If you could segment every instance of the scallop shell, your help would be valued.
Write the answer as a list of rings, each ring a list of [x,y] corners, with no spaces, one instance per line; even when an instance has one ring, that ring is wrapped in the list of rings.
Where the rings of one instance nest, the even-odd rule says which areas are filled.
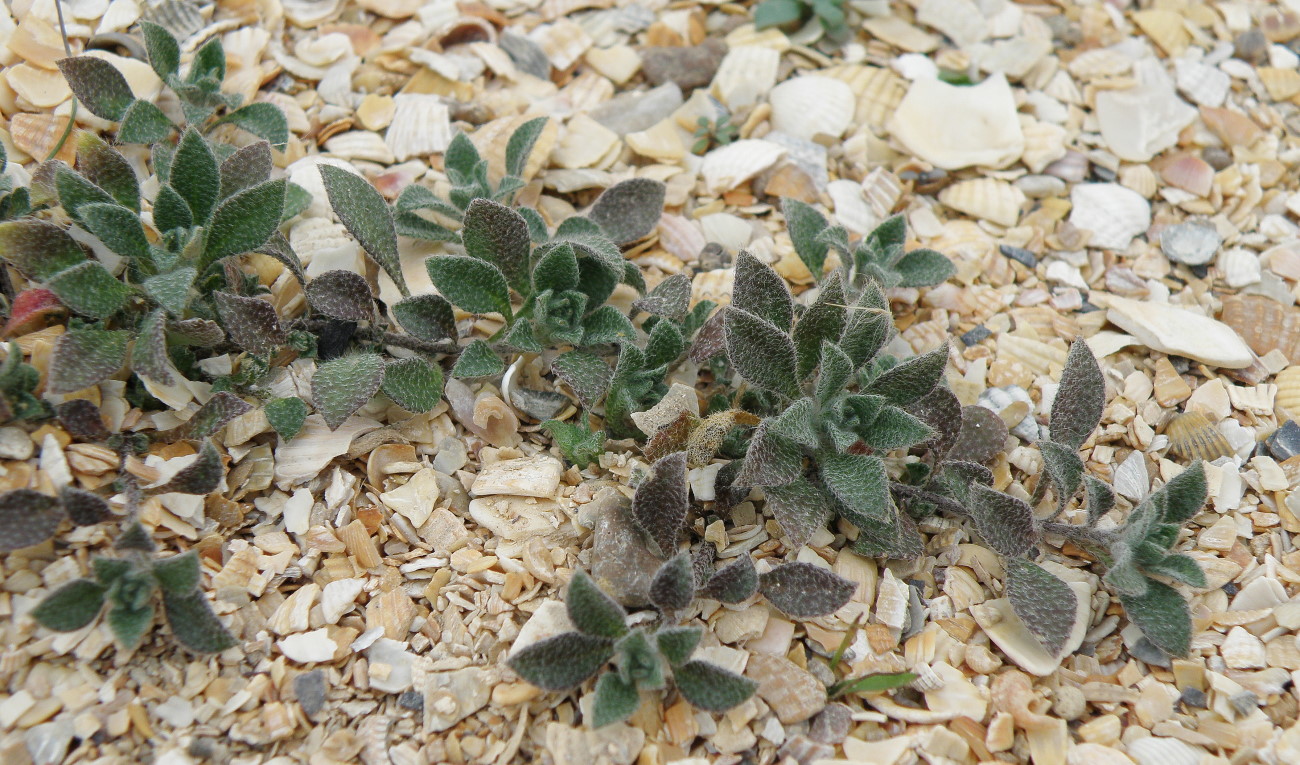
[[[1127,753],[1139,765],[1198,765],[1209,758],[1209,752],[1199,747],[1195,747],[1177,739],[1150,736],[1145,738],[1135,739],[1127,745]]]
[[[1014,226],[1019,220],[1021,207],[1027,199],[1022,191],[1010,183],[990,178],[975,178],[952,185],[940,192],[939,199],[941,203],[960,212],[1007,227]]]
[[[705,157],[700,168],[700,174],[709,193],[719,194],[737,187],[773,165],[786,154],[786,149],[772,142],[753,139],[743,139],[710,151]]]
[[[1142,452],[1135,450],[1114,470],[1113,483],[1116,491],[1122,496],[1134,502],[1138,502],[1146,496],[1150,487],[1150,481],[1144,456]]]
[[[772,48],[748,45],[730,49],[723,58],[710,86],[710,93],[733,111],[756,103],[771,90],[776,83],[781,54]]]
[[[907,92],[908,83],[890,69],[863,65],[843,65],[819,71],[820,75],[838,79],[848,84],[854,93],[857,105],[853,124],[868,126],[877,131],[882,129]]]
[[[1050,164],[1066,156],[1067,150],[1065,143],[1066,132],[1063,127],[1047,122],[1037,121],[1023,128],[1025,144],[1022,160],[1032,173],[1041,173]]]
[[[1194,103],[1204,107],[1221,107],[1227,97],[1231,83],[1230,77],[1224,72],[1203,62],[1180,58],[1175,61],[1175,80],[1177,88]]]
[[[684,262],[696,262],[700,252],[707,243],[697,222],[676,214],[665,213],[661,216],[658,228],[660,235],[660,245],[669,253]]]
[[[1265,134],[1263,129],[1249,117],[1239,112],[1225,108],[1200,107],[1200,114],[1207,128],[1228,146],[1250,147]]]
[[[39,114],[19,113],[12,117],[9,127],[9,133],[15,147],[37,161],[44,161],[64,133],[69,121],[67,117],[58,117],[48,114]],[[75,158],[76,141],[69,140],[64,142],[55,158],[71,164]]]
[[[1172,419],[1166,427],[1165,432],[1169,439],[1171,454],[1186,459],[1201,459],[1208,462],[1224,456],[1231,456],[1235,450],[1219,430],[1205,415],[1198,412],[1187,412]]]
[[[395,110],[384,138],[385,143],[397,162],[403,162],[414,157],[445,151],[451,141],[450,111],[438,96],[415,94],[399,94],[394,97]]]
[[[205,22],[199,8],[199,4],[185,0],[163,0],[144,11],[143,18],[164,27],[183,43],[189,37],[203,28]]]
[[[1275,67],[1260,67],[1256,71],[1270,98],[1275,101],[1286,101],[1297,95],[1300,95],[1300,71]]]
[[[1291,366],[1279,373],[1275,381],[1277,388],[1275,403],[1278,409],[1285,413],[1288,419],[1295,420],[1300,414],[1300,366]]]
[[[1127,73],[1131,70],[1134,62],[1131,58],[1116,50],[1109,48],[1099,48],[1084,52],[1070,61],[1066,68],[1070,75],[1079,80],[1090,80],[1114,77]]]
[[[1280,351],[1289,359],[1300,359],[1300,309],[1283,305],[1271,299],[1256,295],[1231,295],[1224,298],[1221,320],[1235,331],[1257,355],[1263,356],[1275,349]]]
[[[1146,164],[1126,165],[1121,171],[1119,177],[1120,184],[1136,192],[1146,199],[1151,199],[1158,189],[1158,182],[1154,171]]]
[[[768,98],[772,108],[771,122],[775,130],[809,140],[821,135],[838,139],[850,125],[855,109],[854,96],[850,87],[842,81],[817,75],[808,75],[787,80],[771,90]]]
[[[1173,11],[1152,9],[1132,13],[1132,19],[1145,34],[1170,58],[1179,56],[1187,47],[1190,41],[1190,36],[1184,25],[1183,15]]]
[[[1162,179],[1170,185],[1201,197],[1207,197],[1212,191],[1215,171],[1206,161],[1194,155],[1184,154],[1162,165],[1160,172]]]
[[[1072,210],[1069,219],[1070,224],[1077,228],[1091,232],[1089,246],[1106,249],[1125,250],[1134,237],[1145,232],[1151,223],[1151,205],[1133,190],[1111,183],[1077,184],[1071,191]]]
[[[903,185],[900,179],[892,172],[884,168],[875,168],[861,181],[864,195],[873,212],[880,218],[885,218],[893,212],[903,192]]]
[[[540,25],[529,34],[529,38],[539,45],[554,67],[559,70],[566,70],[580,59],[585,52],[593,45],[593,40],[581,26],[567,19],[561,19],[553,23]]]

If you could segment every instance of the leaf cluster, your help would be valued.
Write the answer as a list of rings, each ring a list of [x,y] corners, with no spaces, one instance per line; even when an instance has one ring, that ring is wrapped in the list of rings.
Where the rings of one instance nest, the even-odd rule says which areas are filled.
[[[755,27],[760,30],[776,27],[793,31],[812,19],[816,19],[829,39],[833,42],[842,43],[851,38],[853,31],[847,20],[844,0],[764,0],[756,6],[754,13]]]
[[[705,116],[700,116],[697,120],[696,127],[693,132],[694,142],[691,149],[693,154],[701,155],[714,147],[727,145],[735,141],[739,135],[738,127],[730,123],[730,114],[725,113],[718,116],[716,120],[711,121]]]

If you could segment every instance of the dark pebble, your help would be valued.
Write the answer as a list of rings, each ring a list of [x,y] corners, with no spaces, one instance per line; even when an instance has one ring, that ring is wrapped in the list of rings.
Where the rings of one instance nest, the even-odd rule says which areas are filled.
[[[642,50],[642,70],[650,83],[657,86],[669,81],[676,83],[684,92],[710,84],[726,52],[726,43],[713,37],[697,46],[685,47],[651,47]]]
[[[979,325],[960,336],[960,340],[968,347],[975,345],[990,337],[992,333],[989,329],[982,325]]]
[[[722,245],[715,242],[708,242],[700,252],[697,259],[699,271],[707,271],[725,268],[730,264],[731,258]]]
[[[424,701],[422,693],[413,690],[409,690],[400,694],[398,701],[398,705],[405,709],[416,711],[422,711],[424,707]]]
[[[513,387],[510,395],[512,405],[533,419],[543,421],[553,418],[567,406],[570,402],[568,398],[556,392],[538,390],[520,387]]]
[[[1180,697],[1181,703],[1185,706],[1191,708],[1206,708],[1207,702],[1207,696],[1204,691],[1191,687],[1187,687],[1182,690]]]
[[[1171,662],[1169,656],[1159,649],[1145,637],[1141,637],[1132,647],[1129,652],[1131,656],[1149,665],[1165,668],[1171,668]]]
[[[301,674],[294,678],[293,683],[294,691],[301,706],[308,716],[313,716],[322,710],[326,697],[326,685],[324,672],[318,669]]]
[[[1089,313],[1101,310],[1100,307],[1085,300],[1084,300],[1076,311],[1078,313]]]
[[[1261,30],[1254,28],[1240,34],[1234,42],[1234,57],[1252,63],[1257,63],[1263,60],[1268,48],[1269,42]]]
[[[1221,147],[1212,146],[1205,148],[1202,152],[1202,157],[1215,171],[1220,171],[1232,165],[1233,161],[1231,154],[1225,149]]]
[[[527,73],[545,80],[550,78],[550,65],[549,58],[539,45],[528,38],[511,32],[506,32],[500,38],[498,44],[508,55],[516,66]]]
[[[1032,269],[1035,268],[1038,262],[1036,256],[1030,251],[1024,248],[1004,244],[999,246],[1001,254]]]
[[[808,736],[814,741],[823,744],[834,746],[840,744],[847,736],[852,724],[852,712],[845,704],[834,703],[829,705],[815,717],[810,727]]]
[[[1259,699],[1256,694],[1247,690],[1245,690],[1230,697],[1229,702],[1238,715],[1244,717],[1252,713],[1259,706]]]
[[[1109,168],[1094,164],[1092,167],[1092,172],[1094,179],[1100,182],[1111,183],[1116,181],[1117,177],[1117,173]]]
[[[1233,582],[1228,582],[1221,588],[1228,597],[1234,597],[1240,590],[1240,585]]]
[[[1266,445],[1276,460],[1282,461],[1300,454],[1300,426],[1295,421],[1289,420],[1266,439]]]

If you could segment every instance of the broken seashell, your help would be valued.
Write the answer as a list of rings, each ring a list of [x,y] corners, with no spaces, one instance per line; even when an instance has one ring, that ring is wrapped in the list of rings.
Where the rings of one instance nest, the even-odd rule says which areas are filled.
[[[1194,411],[1182,414],[1171,420],[1165,428],[1165,434],[1169,439],[1169,446],[1171,453],[1185,459],[1199,459],[1210,462],[1220,457],[1231,456],[1235,451],[1227,440],[1214,424],[1201,412]]]
[[[946,187],[939,195],[940,202],[960,212],[1007,227],[1013,226],[1019,221],[1021,207],[1027,198],[1019,188],[1007,182],[990,178],[974,178]]]
[[[1300,366],[1291,366],[1279,373],[1275,379],[1277,390],[1275,398],[1275,402],[1280,414],[1285,413],[1288,419],[1295,420],[1300,414]]]
[[[1178,57],[1187,47],[1190,42],[1190,36],[1184,25],[1184,18],[1182,14],[1169,10],[1148,9],[1134,13],[1131,18],[1143,32],[1170,58]]]
[[[1230,295],[1223,298],[1222,321],[1238,333],[1252,351],[1263,357],[1274,350],[1279,350],[1289,359],[1300,359],[1300,310],[1292,306],[1285,306],[1275,300],[1259,295]]]
[[[710,151],[704,158],[700,172],[709,193],[719,194],[737,187],[773,165],[786,154],[786,149],[770,141],[751,139],[743,139]]]
[[[1187,153],[1161,165],[1160,175],[1166,183],[1200,197],[1205,197],[1209,195],[1213,185],[1215,171],[1209,164],[1199,157]]]
[[[1015,100],[1005,76],[999,73],[974,86],[958,87],[933,79],[921,79],[913,83],[889,122],[890,133],[916,156],[940,168],[951,170],[977,165],[998,168],[1007,166],[1021,157],[1025,149],[1025,139],[1017,119]]]
[[[1066,130],[1061,126],[1046,122],[1036,121],[1023,128],[1025,144],[1022,160],[1032,173],[1041,173],[1051,163],[1064,157],[1067,151],[1065,144]]]
[[[1080,229],[1092,232],[1088,244],[1096,248],[1126,250],[1133,238],[1145,232],[1151,223],[1151,208],[1149,203],[1134,191],[1114,183],[1078,184],[1071,189],[1071,200],[1073,207],[1069,220],[1070,224]]]
[[[280,0],[285,16],[290,22],[304,29],[310,29],[316,27],[335,16],[340,10],[341,0]]]
[[[1109,149],[1122,159],[1135,162],[1145,162],[1176,143],[1179,132],[1195,119],[1197,111],[1177,97],[1172,83],[1158,59],[1150,58],[1140,62],[1134,67],[1139,85],[1126,90],[1104,90],[1097,93],[1095,110],[1102,135]]]
[[[841,81],[823,76],[809,75],[786,80],[771,90],[768,100],[772,108],[771,121],[775,130],[809,140],[821,135],[838,139],[849,126],[853,117],[855,106],[853,93],[849,86]]]
[[[1045,677],[1052,674],[1059,665],[1062,657],[1071,655],[1082,643],[1090,622],[1091,612],[1090,604],[1092,593],[1087,583],[1071,581],[1066,583],[1076,594],[1076,613],[1071,633],[1057,656],[1049,655],[1038,640],[1015,613],[1008,599],[1004,598],[990,601],[971,607],[970,612],[980,627],[1007,657],[1023,669],[1032,674]]]
[[[776,82],[781,56],[779,51],[766,47],[747,45],[730,49],[723,58],[710,86],[710,92],[727,107],[733,111],[752,105],[771,90]]]
[[[449,111],[439,96],[419,94],[399,94],[392,98],[396,107],[383,140],[397,162],[403,162],[411,158],[445,151],[452,140]]]
[[[989,33],[988,22],[977,4],[968,0],[924,0],[917,9],[916,21],[939,31],[949,38],[959,47],[975,44],[985,39]]]

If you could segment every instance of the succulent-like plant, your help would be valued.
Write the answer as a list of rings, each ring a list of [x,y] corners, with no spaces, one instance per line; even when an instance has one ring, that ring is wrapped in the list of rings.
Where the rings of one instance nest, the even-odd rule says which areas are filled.
[[[730,122],[730,114],[724,113],[711,122],[706,116],[700,116],[697,120],[696,127],[692,134],[695,139],[691,150],[693,154],[701,155],[707,152],[711,148],[728,145],[736,140],[739,134],[738,128]]]
[[[776,27],[788,29],[796,29],[813,18],[817,19],[826,35],[833,42],[843,43],[852,36],[852,28],[848,25],[843,0],[763,0],[756,7],[754,13],[755,27],[760,30]]]

